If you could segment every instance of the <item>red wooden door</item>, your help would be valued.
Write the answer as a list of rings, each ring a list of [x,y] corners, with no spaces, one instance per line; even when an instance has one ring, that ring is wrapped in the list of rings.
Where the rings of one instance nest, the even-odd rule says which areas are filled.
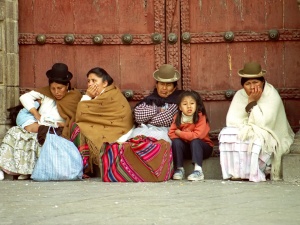
[[[300,13],[296,1],[292,0],[280,1],[258,0],[244,1],[216,0],[204,1],[180,0],[181,14],[182,58],[183,88],[197,90],[202,94],[211,122],[212,132],[217,133],[225,124],[225,118],[231,99],[225,97],[231,95],[231,90],[241,89],[240,80],[236,72],[242,68],[245,62],[252,61],[258,61],[267,72],[266,80],[278,89],[284,102],[288,118],[294,130],[299,130],[300,86],[299,68],[300,62]]]
[[[300,26],[300,14],[295,0],[278,1],[260,0],[245,1],[215,0],[206,1],[188,0],[124,0],[120,1],[114,0],[89,1],[83,0],[43,0],[35,1],[19,0],[20,87],[22,92],[27,89],[47,85],[45,73],[55,62],[65,62],[74,75],[72,82],[73,87],[85,90],[86,86],[86,72],[93,67],[98,66],[102,67],[110,73],[119,87],[123,90],[131,89],[135,94],[131,100],[132,105],[153,90],[155,84],[152,74],[157,67],[164,63],[170,63],[182,72],[182,80],[179,86],[184,89],[193,89],[200,92],[204,100],[211,122],[212,132],[216,134],[225,124],[225,118],[231,100],[224,94],[231,94],[230,90],[237,90],[241,88],[237,72],[245,62],[252,60],[259,61],[268,72],[266,79],[278,89],[285,103],[287,114],[291,124],[295,129],[299,128],[299,95],[300,84],[299,80]],[[269,31],[278,31],[278,39],[274,34]]]
[[[45,73],[55,62],[64,62],[75,75],[72,81],[73,88],[86,89],[86,72],[96,66],[103,67],[112,76],[119,87],[124,90],[129,89],[134,91],[133,100],[137,101],[154,89],[155,84],[152,74],[157,67],[166,62],[166,52],[165,37],[166,27],[165,23],[166,1],[162,0],[147,1],[131,0],[114,1],[110,0],[95,1],[77,0],[47,0],[31,1],[29,6],[27,0],[19,0],[19,35],[20,57],[20,85],[21,89],[43,86],[47,84]],[[181,66],[177,61],[176,66]]]

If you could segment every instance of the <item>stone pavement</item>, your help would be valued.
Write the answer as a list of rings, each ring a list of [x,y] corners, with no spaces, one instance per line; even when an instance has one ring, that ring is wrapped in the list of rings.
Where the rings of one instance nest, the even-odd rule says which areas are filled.
[[[102,183],[98,177],[83,181],[59,182],[43,182],[8,180],[0,181],[0,224],[73,224],[103,224],[158,225],[170,224],[174,225],[199,224],[212,225],[216,224],[233,225],[255,224],[272,225],[276,224],[289,225],[300,225],[300,183],[295,182],[271,181],[257,183],[242,181],[206,180],[202,182],[174,181],[159,183]]]

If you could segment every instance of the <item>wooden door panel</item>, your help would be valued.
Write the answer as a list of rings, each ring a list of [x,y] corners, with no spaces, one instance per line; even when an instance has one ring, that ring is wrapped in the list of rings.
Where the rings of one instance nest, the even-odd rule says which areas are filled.
[[[231,99],[225,96],[228,90],[237,90],[241,88],[240,79],[237,73],[243,66],[246,61],[258,61],[267,72],[266,80],[277,88],[287,107],[288,118],[295,131],[299,126],[299,115],[292,106],[295,99],[299,99],[300,87],[300,78],[297,76],[300,62],[299,58],[300,52],[299,46],[300,42],[300,16],[296,1],[261,1],[257,0],[251,1],[221,1],[217,0],[207,1],[194,1],[182,0],[181,5],[181,28],[182,34],[187,34],[191,39],[187,42],[182,41],[183,89],[195,89],[201,93],[206,105],[210,105],[208,111],[211,116],[211,126],[215,129],[223,128],[225,122],[227,110],[218,110],[230,105],[222,103]],[[226,39],[227,32],[231,32],[233,39]],[[277,36],[270,35],[270,31],[277,32]]]
[[[227,1],[211,0],[209,1],[186,1],[181,4],[189,4],[191,23],[190,32],[212,32],[232,30],[253,30],[254,26],[258,30],[264,30],[269,24],[278,27],[278,26],[282,27],[282,19],[277,15],[282,15],[282,1],[271,1],[267,0],[263,1]]]
[[[283,77],[285,78],[284,83],[285,81],[285,87],[290,87],[299,88],[300,86],[300,78],[299,74],[300,62],[299,57],[300,59],[300,42],[298,41],[289,41],[291,42],[286,42],[284,45],[284,55],[283,53],[284,61],[284,72],[285,72]],[[299,34],[300,36],[300,31]]]
[[[151,91],[155,83],[152,76],[153,71],[166,62],[165,39],[165,0],[143,1],[135,0],[113,1],[108,0],[100,1],[84,1],[80,0],[70,1],[32,1],[29,11],[27,1],[19,1],[19,15],[23,19],[19,21],[19,40],[20,52],[31,56],[30,63],[25,63],[24,57],[20,55],[20,87],[24,89],[46,85],[47,79],[40,76],[56,62],[64,62],[75,75],[72,81],[72,86],[81,89],[86,89],[86,74],[89,69],[98,66],[102,67],[112,75],[117,85],[122,89],[132,89],[135,94],[132,100],[139,100]],[[93,41],[93,37],[100,34],[103,38],[103,44],[97,44]],[[72,34],[75,39],[71,44],[66,43],[65,38],[67,34]],[[152,37],[155,32],[161,35],[161,42],[156,43]],[[126,43],[122,36],[126,34],[130,34],[132,38],[132,43]],[[46,43],[39,43],[35,40],[40,35],[44,35]]]

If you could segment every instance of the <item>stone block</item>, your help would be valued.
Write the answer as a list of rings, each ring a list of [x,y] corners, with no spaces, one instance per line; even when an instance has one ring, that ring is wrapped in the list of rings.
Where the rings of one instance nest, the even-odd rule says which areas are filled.
[[[293,154],[300,154],[300,131],[298,131],[295,135],[293,144],[292,144],[290,148],[290,152]]]
[[[11,0],[9,1],[5,1],[5,13],[6,18],[7,18],[12,21],[17,21],[18,19],[18,0]]]
[[[16,21],[7,21],[5,22],[6,38],[6,52],[9,53],[13,53],[18,54],[19,49],[18,40],[18,22]]]
[[[5,12],[5,2],[4,1],[0,1],[0,21],[3,21],[4,20],[6,15]]]
[[[300,154],[288,154],[283,156],[282,165],[283,180],[285,181],[294,182],[300,182]]]
[[[10,53],[6,54],[7,59],[6,76],[4,79],[6,80],[6,84],[7,86],[18,87],[19,85],[19,55],[14,53]],[[19,96],[18,97],[19,99]]]

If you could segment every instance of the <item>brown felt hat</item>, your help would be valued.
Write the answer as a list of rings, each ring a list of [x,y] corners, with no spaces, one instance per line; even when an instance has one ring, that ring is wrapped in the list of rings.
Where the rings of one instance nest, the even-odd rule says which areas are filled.
[[[266,70],[262,70],[261,65],[258,63],[254,62],[250,62],[245,64],[243,69],[238,71],[238,75],[242,77],[249,78],[253,78],[262,77],[266,74]]]
[[[71,72],[68,71],[68,66],[66,64],[62,63],[55,63],[52,67],[52,69],[51,69],[46,72],[46,76],[47,76],[49,80],[60,82],[67,82],[71,80],[73,76]]]
[[[160,82],[166,82],[164,83],[174,82],[179,80],[181,76],[179,72],[176,70],[175,69],[172,65],[168,64],[164,64],[160,66],[158,70],[156,70],[153,74],[154,79]]]

